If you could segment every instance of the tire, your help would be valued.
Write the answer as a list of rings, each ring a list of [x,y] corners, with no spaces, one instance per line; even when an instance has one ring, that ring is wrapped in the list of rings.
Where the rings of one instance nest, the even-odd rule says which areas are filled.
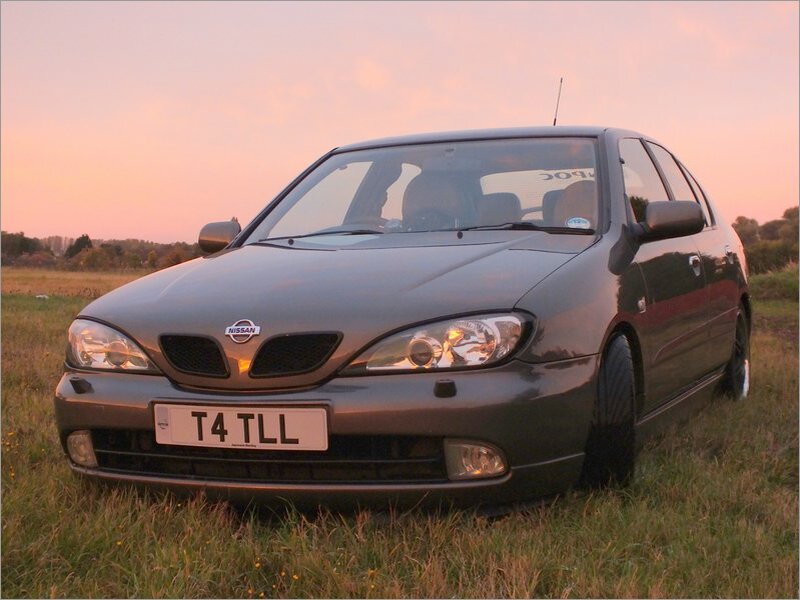
[[[725,368],[725,372],[721,381],[721,388],[724,393],[737,401],[745,399],[749,393],[750,383],[750,355],[749,326],[744,312],[740,306],[737,317],[734,343],[731,357]]]
[[[589,435],[587,440],[581,482],[586,487],[597,488],[615,484],[623,486],[629,484],[633,477],[636,451],[635,444],[635,380],[631,350],[627,338],[623,335],[618,335],[609,342],[604,353],[600,369],[597,393]]]

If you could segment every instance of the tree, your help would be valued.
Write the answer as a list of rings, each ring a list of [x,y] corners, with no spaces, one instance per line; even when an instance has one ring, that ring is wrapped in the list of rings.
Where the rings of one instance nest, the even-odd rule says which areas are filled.
[[[86,248],[78,255],[78,259],[82,268],[89,270],[109,270],[115,267],[115,258],[112,248]]]
[[[0,234],[0,245],[2,248],[2,255],[7,258],[15,258],[25,254],[35,253],[43,249],[41,244],[38,239],[26,237],[23,232],[15,233],[10,233],[3,231]]]
[[[755,243],[759,240],[759,226],[757,221],[740,215],[732,224],[732,226],[745,246]]]
[[[776,220],[769,221],[759,226],[759,235],[762,240],[767,240],[776,241],[780,239],[780,230],[786,222],[782,219],[778,219]]]
[[[123,247],[119,244],[106,243],[102,243],[99,247],[110,249],[110,251],[114,253],[115,256],[119,257],[123,255]]]
[[[58,260],[49,249],[48,249],[30,253],[26,253],[20,256],[15,262],[17,266],[37,268],[51,268],[57,265]]]
[[[165,268],[179,264],[189,259],[186,251],[181,247],[176,245],[163,256],[159,259],[157,264],[158,268]]]
[[[67,249],[65,253],[65,258],[69,259],[75,256],[81,252],[81,250],[88,248],[88,249],[92,249],[92,244],[91,240],[87,234],[83,234],[72,243]]]
[[[120,259],[120,263],[126,268],[140,268],[142,265],[142,261],[141,257],[138,253],[132,252],[125,252]]]
[[[785,223],[781,228],[779,232],[781,239],[791,241],[797,242],[800,235],[800,228],[798,222],[798,207],[795,207],[788,209],[784,212],[783,217]]]
[[[749,269],[752,274],[757,274],[779,269],[783,267],[790,262],[796,262],[798,259],[798,249],[797,242],[792,242],[785,240],[762,240],[745,248],[745,253]]]

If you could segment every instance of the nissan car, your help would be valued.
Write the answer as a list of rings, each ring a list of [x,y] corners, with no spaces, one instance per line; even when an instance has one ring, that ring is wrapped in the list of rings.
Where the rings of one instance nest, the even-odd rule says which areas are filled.
[[[750,386],[749,338],[752,314],[741,242],[687,166],[660,142],[633,131],[599,127],[545,127],[426,134],[357,143],[331,150],[297,177],[242,230],[235,220],[208,223],[198,237],[205,256],[147,275],[86,305],[69,328],[64,374],[54,395],[57,426],[71,469],[87,477],[247,502],[341,505],[452,503],[459,505],[497,504],[553,494],[577,484],[596,486],[630,481],[641,442],[679,419],[689,418],[713,393],[744,399]]]

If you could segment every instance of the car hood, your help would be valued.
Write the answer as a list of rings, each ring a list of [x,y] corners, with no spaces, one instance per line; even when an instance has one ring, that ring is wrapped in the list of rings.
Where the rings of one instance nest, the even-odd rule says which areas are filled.
[[[189,386],[243,390],[291,388],[312,385],[332,375],[370,342],[391,331],[423,321],[469,312],[510,310],[527,291],[591,243],[591,238],[576,236],[553,236],[537,232],[495,242],[491,236],[478,236],[467,242],[440,244],[435,237],[426,244],[399,246],[347,240],[338,246],[330,241],[247,246],[181,264],[139,279],[104,296],[87,306],[80,315],[107,322],[132,337],[173,381]],[[341,332],[340,344],[325,365],[308,374],[256,379],[249,376],[248,368],[261,344],[272,336],[306,332]],[[212,378],[184,373],[174,368],[164,355],[158,338],[163,334],[211,337],[219,343],[231,374],[226,378]],[[224,335],[227,327],[245,318],[261,328],[260,335],[244,343],[236,343]]]

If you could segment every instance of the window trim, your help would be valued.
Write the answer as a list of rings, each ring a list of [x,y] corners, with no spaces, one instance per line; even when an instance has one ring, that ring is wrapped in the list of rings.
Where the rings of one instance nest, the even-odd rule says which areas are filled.
[[[626,210],[629,225],[638,225],[642,223],[637,220],[625,186],[625,178],[622,169],[623,164],[627,164],[622,155],[620,145],[623,140],[633,140],[638,141],[654,168],[661,182],[667,196],[667,200],[672,202],[673,198],[671,190],[666,183],[660,167],[651,152],[646,143],[646,138],[631,136],[618,138],[617,145],[617,149],[620,160],[620,172],[622,179]]]
[[[655,166],[667,191],[669,201],[675,201],[675,195],[665,173],[662,168],[653,151],[650,147],[651,144],[660,147],[672,157],[671,153],[662,146],[644,138],[642,138],[642,142],[647,152]],[[694,195],[693,190],[691,195]]]
[[[711,203],[709,202],[705,192],[699,182],[683,163],[673,155],[673,156],[680,167],[689,181],[690,187],[693,182],[702,197],[702,202],[701,206],[704,205],[708,214],[710,222],[707,226],[711,228],[716,227],[717,224],[715,214],[711,207]],[[698,203],[700,203],[701,199],[698,199]]]
[[[701,212],[705,204],[706,211],[703,211],[705,224],[704,229],[716,227],[716,220],[714,215],[710,208],[710,204],[707,199],[704,191],[696,179],[676,156],[666,148],[660,144],[653,141],[647,140],[645,146],[648,147],[648,151],[651,152],[649,145],[656,146],[663,150],[673,159],[687,183],[695,200],[701,207]],[[689,179],[690,176],[702,196],[702,200],[697,197],[694,187]],[[670,199],[674,201],[675,197],[671,187],[669,187]],[[653,158],[657,165],[661,173],[661,167],[653,153]],[[705,217],[707,212],[709,223]],[[666,178],[665,173],[662,177]]]

